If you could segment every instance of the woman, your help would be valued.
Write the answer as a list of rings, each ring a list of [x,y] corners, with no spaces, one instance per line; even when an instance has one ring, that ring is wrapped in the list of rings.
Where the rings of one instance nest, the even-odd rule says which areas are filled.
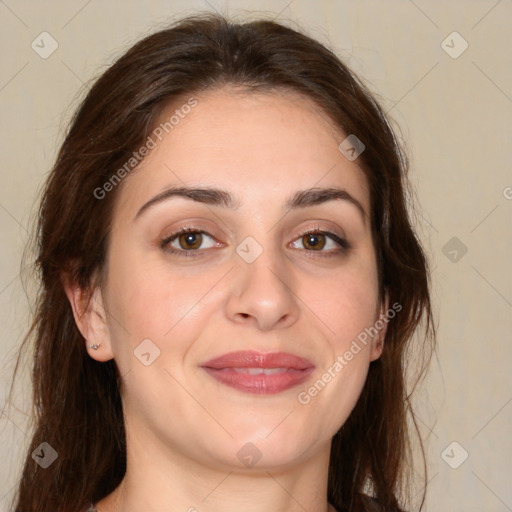
[[[319,42],[270,20],[235,24],[215,15],[200,15],[182,21],[137,43],[98,79],[76,114],[45,188],[39,214],[38,259],[42,288],[32,330],[35,339],[34,386],[36,425],[14,506],[15,511],[286,511],[325,511],[406,510],[409,443],[406,421],[410,403],[405,387],[405,354],[414,331],[425,324],[423,352],[428,357],[434,337],[426,258],[409,221],[406,205],[406,165],[394,135],[375,100],[340,60]]]

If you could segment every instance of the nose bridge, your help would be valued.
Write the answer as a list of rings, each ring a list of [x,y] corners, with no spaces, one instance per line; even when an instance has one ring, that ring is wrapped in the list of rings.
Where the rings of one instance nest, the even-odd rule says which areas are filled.
[[[275,246],[268,236],[264,246],[258,243],[255,239],[246,241],[239,245],[237,253],[242,260],[239,265],[246,281],[246,286],[256,289],[266,290],[271,293],[282,292],[281,288],[286,288],[285,281],[287,272],[283,254],[281,253],[280,248]],[[248,248],[253,260],[246,260],[241,254]]]
[[[228,314],[234,321],[246,320],[256,322],[261,329],[269,329],[277,325],[288,325],[297,319],[298,313],[296,299],[292,291],[290,283],[292,276],[286,263],[286,258],[271,231],[258,236],[262,243],[252,236],[247,237],[236,247],[236,256],[235,271],[232,276],[233,283],[228,303]]]

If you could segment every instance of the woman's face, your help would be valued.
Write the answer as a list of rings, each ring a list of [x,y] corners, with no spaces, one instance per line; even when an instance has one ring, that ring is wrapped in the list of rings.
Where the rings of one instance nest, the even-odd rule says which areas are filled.
[[[149,156],[121,183],[114,213],[108,257],[108,272],[102,290],[107,329],[95,340],[101,347],[89,354],[99,360],[114,358],[120,373],[128,441],[155,455],[169,454],[210,467],[268,467],[296,464],[319,453],[328,454],[331,438],[346,420],[362,391],[370,362],[380,356],[383,328],[373,337],[367,333],[386,309],[379,304],[376,259],[371,237],[369,191],[357,159],[351,162],[337,147],[345,138],[312,103],[293,93],[246,94],[225,88],[195,96],[197,104],[189,109],[176,105],[162,114],[163,123],[178,109],[181,114],[167,134],[161,129]],[[193,232],[178,236],[184,228]],[[165,193],[180,188],[181,194]]]

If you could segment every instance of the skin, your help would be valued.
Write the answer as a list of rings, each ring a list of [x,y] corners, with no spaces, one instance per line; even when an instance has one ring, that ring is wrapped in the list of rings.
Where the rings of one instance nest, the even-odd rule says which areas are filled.
[[[331,439],[346,420],[360,396],[370,364],[382,354],[385,327],[307,404],[299,403],[298,394],[313,385],[363,330],[373,324],[387,308],[387,300],[379,301],[376,262],[369,221],[370,207],[367,183],[357,161],[349,161],[337,148],[345,137],[312,102],[292,92],[246,93],[226,87],[197,95],[198,105],[166,136],[132,174],[125,178],[116,197],[105,282],[96,288],[88,306],[84,305],[84,291],[67,284],[66,290],[87,345],[98,344],[98,350],[88,349],[90,357],[102,362],[114,358],[121,375],[127,437],[127,474],[118,489],[97,504],[100,512],[170,511],[326,512],[328,465]],[[264,352],[286,351],[311,360],[316,369],[305,384],[274,395],[247,394],[220,383],[200,368],[200,363],[234,350],[252,350]],[[176,197],[154,205],[133,220],[142,205],[170,186],[218,186],[230,192],[240,204],[237,211]],[[345,189],[364,206],[366,219],[350,201],[336,200],[285,212],[282,206],[295,191],[313,187],[337,187]],[[187,224],[209,233],[191,258],[169,253],[159,242]],[[312,248],[302,236],[304,230],[328,230],[348,240],[352,248],[344,252],[335,241],[320,236],[321,248]],[[254,238],[264,251],[253,263],[247,263],[235,250],[248,235]],[[134,356],[134,349],[147,338],[159,348],[160,356],[147,367]],[[252,467],[246,467],[236,455],[247,442],[253,442],[263,457]],[[173,240],[172,247],[185,253],[186,241]],[[167,120],[177,105],[161,114]]]

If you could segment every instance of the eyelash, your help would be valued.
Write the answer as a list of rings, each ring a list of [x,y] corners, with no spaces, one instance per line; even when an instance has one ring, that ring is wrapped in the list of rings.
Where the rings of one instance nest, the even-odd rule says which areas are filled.
[[[322,250],[318,251],[306,249],[301,249],[309,253],[318,253],[314,256],[307,256],[310,257],[331,257],[338,256],[342,253],[345,253],[352,248],[351,244],[345,239],[329,231],[321,230],[319,227],[303,231],[294,241],[302,238],[307,235],[313,234],[318,235],[323,235],[332,240],[340,246],[340,248],[334,251],[328,252]],[[200,255],[202,249],[192,249],[188,250],[171,248],[168,244],[183,234],[192,233],[199,233],[204,234],[213,239],[215,238],[206,231],[191,227],[183,227],[183,228],[161,240],[160,245],[161,248],[170,253],[186,257],[196,257]]]

